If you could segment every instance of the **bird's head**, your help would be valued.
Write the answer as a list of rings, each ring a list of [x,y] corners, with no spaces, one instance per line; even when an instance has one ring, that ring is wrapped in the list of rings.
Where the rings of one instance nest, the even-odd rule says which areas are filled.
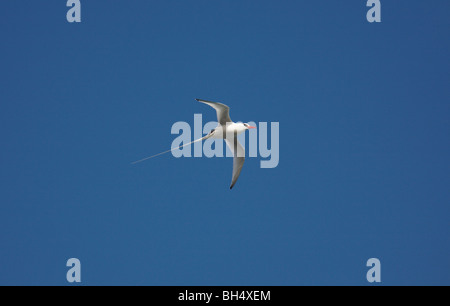
[[[252,126],[251,126],[247,123],[243,123],[243,124],[246,130],[247,128],[247,130],[250,129],[256,129],[256,127]]]

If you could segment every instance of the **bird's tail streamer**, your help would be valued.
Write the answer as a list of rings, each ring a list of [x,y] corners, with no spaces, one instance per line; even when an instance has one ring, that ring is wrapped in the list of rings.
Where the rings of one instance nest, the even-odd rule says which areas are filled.
[[[206,136],[188,143],[171,149],[154,155],[141,159],[131,163],[133,165],[144,161],[158,156],[161,155],[168,153],[181,148],[192,144],[206,139],[210,137],[212,135],[210,134],[206,135]]]

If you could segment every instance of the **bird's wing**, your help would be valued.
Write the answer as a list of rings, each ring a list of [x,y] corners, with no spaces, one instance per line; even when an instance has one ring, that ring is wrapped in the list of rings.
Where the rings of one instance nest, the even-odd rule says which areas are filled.
[[[227,122],[232,122],[229,115],[229,108],[228,106],[221,103],[208,101],[199,99],[195,99],[198,101],[206,104],[212,107],[216,110],[218,123],[221,125],[226,125]]]
[[[232,179],[230,187],[231,190],[239,177],[241,171],[244,164],[245,158],[245,150],[242,146],[237,139],[235,136],[234,141],[233,141],[229,139],[225,139],[226,143],[230,149],[233,153],[233,166]]]

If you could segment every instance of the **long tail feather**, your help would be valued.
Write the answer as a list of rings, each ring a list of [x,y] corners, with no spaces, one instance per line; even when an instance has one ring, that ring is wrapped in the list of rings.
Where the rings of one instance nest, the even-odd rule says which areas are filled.
[[[212,135],[210,134],[206,135],[206,136],[188,143],[171,149],[154,155],[136,161],[131,163],[132,164],[136,164],[144,161],[158,156],[164,154],[168,153],[181,148],[192,144],[206,139],[210,137]]]

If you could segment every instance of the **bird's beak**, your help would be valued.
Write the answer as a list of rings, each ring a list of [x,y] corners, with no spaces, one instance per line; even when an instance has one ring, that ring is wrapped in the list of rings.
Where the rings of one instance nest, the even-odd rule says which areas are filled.
[[[248,126],[248,129],[256,129],[256,127],[250,126]]]

